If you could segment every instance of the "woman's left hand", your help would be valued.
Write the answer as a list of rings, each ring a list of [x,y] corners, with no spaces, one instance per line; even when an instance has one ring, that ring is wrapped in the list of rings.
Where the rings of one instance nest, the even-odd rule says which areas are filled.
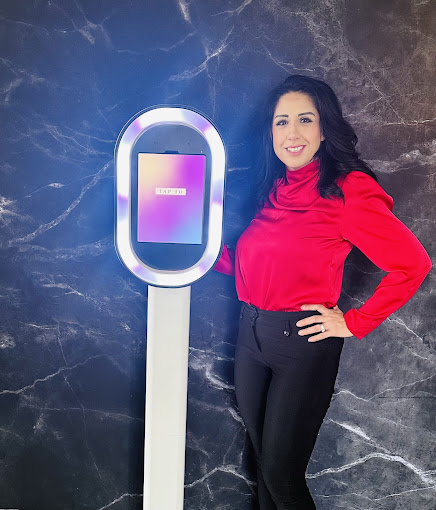
[[[331,309],[319,304],[315,304],[313,305],[302,305],[301,309],[305,311],[317,311],[322,315],[314,315],[300,320],[296,323],[297,327],[311,326],[304,329],[299,329],[298,334],[302,336],[307,335],[315,335],[308,338],[308,342],[315,342],[330,337],[351,337],[353,335],[348,328],[345,322],[343,313],[337,305]]]

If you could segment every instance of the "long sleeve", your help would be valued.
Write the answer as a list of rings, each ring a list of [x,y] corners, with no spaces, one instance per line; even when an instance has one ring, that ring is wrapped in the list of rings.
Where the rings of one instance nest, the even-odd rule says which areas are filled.
[[[345,179],[341,187],[345,198],[343,214],[342,236],[363,252],[374,264],[387,273],[369,299],[358,309],[351,309],[344,316],[348,328],[357,338],[362,338],[374,329],[391,314],[407,302],[417,290],[432,266],[431,260],[422,245],[414,235],[392,212],[393,200],[371,177],[361,172],[352,172]]]
[[[223,245],[223,249],[220,257],[214,268],[215,271],[228,275],[233,276],[235,275],[235,253],[226,246],[228,245]]]

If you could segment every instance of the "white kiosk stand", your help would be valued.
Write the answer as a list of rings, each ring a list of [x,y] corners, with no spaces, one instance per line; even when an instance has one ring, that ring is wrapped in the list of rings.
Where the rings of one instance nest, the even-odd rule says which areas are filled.
[[[147,510],[183,510],[189,340],[190,284],[202,277],[212,268],[220,252],[221,244],[225,169],[226,163],[223,143],[213,124],[199,113],[189,109],[177,107],[158,107],[141,112],[128,122],[118,138],[115,154],[116,178],[116,246],[121,260],[134,275],[148,284],[146,391],[143,508]]]

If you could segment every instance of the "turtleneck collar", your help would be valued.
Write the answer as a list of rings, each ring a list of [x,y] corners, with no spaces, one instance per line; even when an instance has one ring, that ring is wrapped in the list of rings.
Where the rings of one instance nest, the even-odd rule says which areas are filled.
[[[320,198],[319,192],[317,187],[319,172],[319,160],[315,160],[296,170],[286,170],[286,176],[278,180],[275,188],[270,194],[269,198],[270,206],[276,209],[285,209],[304,210]]]
[[[318,174],[320,166],[319,160],[315,159],[301,168],[294,170],[286,170],[286,180],[287,184],[294,184],[301,183],[302,180],[305,181],[312,178]]]

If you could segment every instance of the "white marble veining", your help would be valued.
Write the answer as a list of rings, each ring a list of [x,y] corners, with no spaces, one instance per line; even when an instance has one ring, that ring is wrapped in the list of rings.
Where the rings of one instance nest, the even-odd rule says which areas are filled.
[[[436,171],[435,44],[436,4],[431,0],[403,2],[248,0],[105,1],[61,0],[13,1],[0,5],[0,122],[2,126],[0,180],[0,507],[19,510],[126,510],[142,508],[142,454],[147,290],[118,262],[113,243],[113,148],[124,123],[141,109],[158,104],[186,104],[206,113],[217,125],[226,143],[229,164],[224,231],[225,241],[233,245],[247,222],[246,199],[252,161],[252,125],[260,100],[270,88],[292,71],[323,78],[337,90],[347,117],[359,133],[359,149],[395,202],[394,213],[414,231],[434,260]],[[334,398],[307,472],[318,510],[434,510],[436,497],[435,434],[436,363],[435,278],[433,270],[414,298],[362,341],[347,340]],[[237,330],[238,305],[232,279],[214,272],[193,286],[192,303],[185,506],[186,510],[250,510],[254,505],[253,459],[234,397],[233,359]],[[362,305],[384,274],[356,252],[346,263],[341,308]]]

